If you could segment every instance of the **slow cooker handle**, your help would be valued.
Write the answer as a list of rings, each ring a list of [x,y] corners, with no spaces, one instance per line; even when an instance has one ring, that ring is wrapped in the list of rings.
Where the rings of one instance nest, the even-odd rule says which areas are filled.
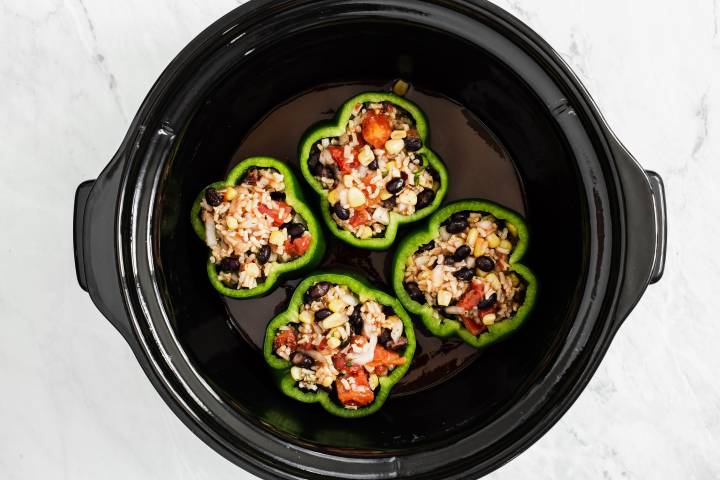
[[[618,319],[623,320],[636,304],[648,285],[658,282],[663,275],[666,253],[667,231],[667,219],[664,186],[661,177],[655,172],[643,170],[636,160],[618,140],[614,137],[614,147],[625,204],[627,237],[626,242],[626,258],[624,266],[623,284],[618,305]]]
[[[116,231],[115,221],[120,180],[122,160],[118,154],[96,180],[85,181],[77,187],[74,206],[73,238],[76,273],[78,282],[81,288],[88,292],[93,302],[101,312],[116,328],[131,345],[134,337],[122,294],[115,239]]]

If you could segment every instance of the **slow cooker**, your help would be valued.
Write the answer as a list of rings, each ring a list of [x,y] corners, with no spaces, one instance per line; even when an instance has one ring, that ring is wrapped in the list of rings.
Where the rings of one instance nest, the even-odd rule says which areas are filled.
[[[586,90],[553,49],[520,21],[488,2],[461,0],[252,0],[215,22],[179,53],[156,82],[136,115],[118,151],[97,179],[80,184],[75,199],[74,238],[77,279],[101,312],[126,340],[149,379],[174,413],[208,445],[239,466],[263,478],[477,478],[507,462],[542,436],[574,402],[596,369],[618,329],[648,285],[661,278],[665,254],[666,222],[662,180],[656,173],[644,171],[608,127]],[[258,121],[304,92],[359,82],[372,85],[402,77],[417,90],[443,96],[482,121],[511,162],[523,211],[531,231],[532,243],[524,262],[538,275],[539,295],[534,315],[513,339],[484,351],[419,389],[399,390],[378,413],[363,419],[341,419],[283,396],[271,380],[244,315],[270,319],[294,288],[291,280],[277,289],[273,302],[230,306],[209,286],[204,271],[206,249],[193,235],[189,220],[190,204],[204,186],[222,177]],[[386,272],[357,252],[330,245],[328,260],[377,276],[373,281],[388,290]],[[450,167],[450,180],[479,186],[490,182],[470,150]],[[439,342],[425,353],[440,358],[455,346]],[[284,160],[295,166],[297,160],[288,154]]]

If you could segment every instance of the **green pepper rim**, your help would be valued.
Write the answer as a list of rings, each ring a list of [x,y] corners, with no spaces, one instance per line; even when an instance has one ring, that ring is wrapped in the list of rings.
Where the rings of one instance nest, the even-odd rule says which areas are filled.
[[[412,362],[416,347],[416,341],[412,321],[400,302],[389,294],[371,287],[368,282],[354,274],[339,272],[319,272],[306,277],[296,288],[287,308],[271,320],[266,330],[263,352],[266,361],[279,377],[279,387],[284,394],[303,403],[319,403],[325,410],[334,415],[346,418],[358,418],[372,414],[382,407],[393,387],[407,372]],[[363,301],[371,299],[383,305],[391,306],[403,323],[408,343],[402,356],[407,360],[404,364],[393,369],[390,375],[379,378],[380,389],[376,391],[375,400],[368,406],[354,410],[345,408],[335,402],[325,390],[319,389],[314,392],[303,391],[297,387],[290,373],[291,362],[276,356],[272,351],[275,334],[280,327],[288,324],[297,319],[305,294],[310,287],[322,281],[346,286]]]
[[[309,248],[304,254],[297,259],[289,262],[277,264],[270,273],[263,283],[251,289],[237,289],[226,286],[217,277],[216,265],[210,261],[209,254],[206,269],[210,282],[217,291],[226,296],[234,298],[250,298],[262,295],[270,291],[281,278],[300,271],[313,268],[321,261],[325,251],[325,240],[318,221],[305,200],[298,179],[289,167],[281,161],[270,157],[256,156],[244,159],[230,171],[226,179],[206,186],[197,197],[191,210],[191,222],[195,232],[201,240],[205,243],[205,228],[199,217],[201,202],[207,189],[211,187],[218,189],[235,185],[242,179],[245,172],[251,168],[272,168],[284,175],[286,202],[303,218],[313,239]]]
[[[532,271],[525,266],[519,263],[526,251],[529,239],[528,229],[524,220],[518,213],[492,202],[481,199],[469,199],[452,203],[437,211],[429,220],[427,225],[415,231],[402,240],[398,247],[393,261],[392,284],[398,299],[409,312],[419,316],[422,322],[433,335],[444,338],[455,335],[473,347],[482,349],[507,337],[520,327],[534,307],[537,291],[537,280]],[[525,300],[519,310],[511,317],[488,327],[486,331],[476,336],[466,329],[461,322],[442,316],[428,304],[421,304],[411,299],[404,286],[404,274],[407,259],[421,246],[436,238],[442,222],[454,213],[467,210],[487,212],[516,226],[518,233],[518,242],[508,260],[510,270],[521,276],[527,284]]]
[[[394,242],[399,226],[420,220],[428,216],[439,207],[446,194],[448,183],[448,175],[445,165],[435,153],[428,147],[429,139],[429,130],[427,118],[421,109],[413,102],[388,92],[365,92],[350,98],[339,109],[334,120],[319,123],[308,130],[300,142],[299,159],[302,175],[311,187],[320,197],[320,205],[322,216],[331,233],[342,241],[360,248],[375,250],[383,250],[389,248]],[[339,227],[333,219],[327,199],[328,193],[309,171],[308,160],[311,149],[315,143],[324,138],[340,136],[345,130],[355,104],[362,103],[387,101],[404,109],[412,116],[416,124],[416,129],[423,143],[423,147],[416,152],[425,160],[424,164],[432,166],[438,173],[441,182],[432,203],[409,216],[402,215],[396,212],[390,212],[390,222],[387,226],[383,236],[366,239],[359,239],[350,232]]]

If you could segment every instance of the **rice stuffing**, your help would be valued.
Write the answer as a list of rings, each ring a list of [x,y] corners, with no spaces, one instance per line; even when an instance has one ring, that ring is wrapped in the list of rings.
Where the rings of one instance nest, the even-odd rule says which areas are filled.
[[[454,214],[441,225],[438,237],[421,247],[408,258],[404,274],[405,289],[414,301],[432,306],[438,316],[460,321],[475,336],[487,331],[489,326],[508,319],[516,313],[524,302],[526,287],[525,281],[510,268],[508,258],[517,242],[517,229],[513,224],[497,219],[488,213],[463,211]]]
[[[356,409],[372,403],[380,386],[379,379],[390,374],[396,366],[404,364],[406,359],[401,355],[407,344],[402,321],[391,307],[383,305],[373,300],[362,301],[348,287],[319,281],[309,289],[295,320],[277,331],[273,343],[273,350],[276,355],[292,363],[290,374],[299,388],[308,391],[327,390],[346,409]]]
[[[201,202],[200,217],[206,228],[206,244],[211,248],[211,262],[216,263],[219,280],[227,286],[239,289],[252,289],[265,279],[278,264],[289,262],[303,255],[313,240],[303,220],[286,201],[284,178],[282,174],[272,168],[253,168],[248,171],[240,184],[220,189],[208,187]]]
[[[418,151],[424,146],[409,112],[387,102],[375,103],[357,103],[343,134],[338,137],[322,139],[313,146],[308,161],[309,169],[327,191],[331,215],[337,225],[361,239],[383,236],[392,214],[408,216],[432,203],[439,187],[439,176]]]

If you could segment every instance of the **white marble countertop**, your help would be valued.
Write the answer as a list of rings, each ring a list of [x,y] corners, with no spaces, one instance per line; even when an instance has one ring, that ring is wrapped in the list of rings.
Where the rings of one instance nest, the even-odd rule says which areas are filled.
[[[204,27],[238,4],[233,1],[122,0],[1,0],[0,5],[0,193],[3,230],[0,236],[0,386],[0,477],[7,479],[225,479],[252,478],[202,444],[168,409],[146,379],[126,344],[75,283],[71,234],[73,194],[78,182],[95,177],[114,153],[146,92],[173,56]],[[667,268],[662,282],[650,288],[618,334],[592,382],[570,411],[545,437],[518,458],[488,477],[494,479],[720,479],[720,262],[716,252],[720,230],[720,0],[616,0],[498,0],[499,4],[533,27],[557,49],[580,76],[620,138],[646,168],[659,171],[666,183],[670,224]]]

